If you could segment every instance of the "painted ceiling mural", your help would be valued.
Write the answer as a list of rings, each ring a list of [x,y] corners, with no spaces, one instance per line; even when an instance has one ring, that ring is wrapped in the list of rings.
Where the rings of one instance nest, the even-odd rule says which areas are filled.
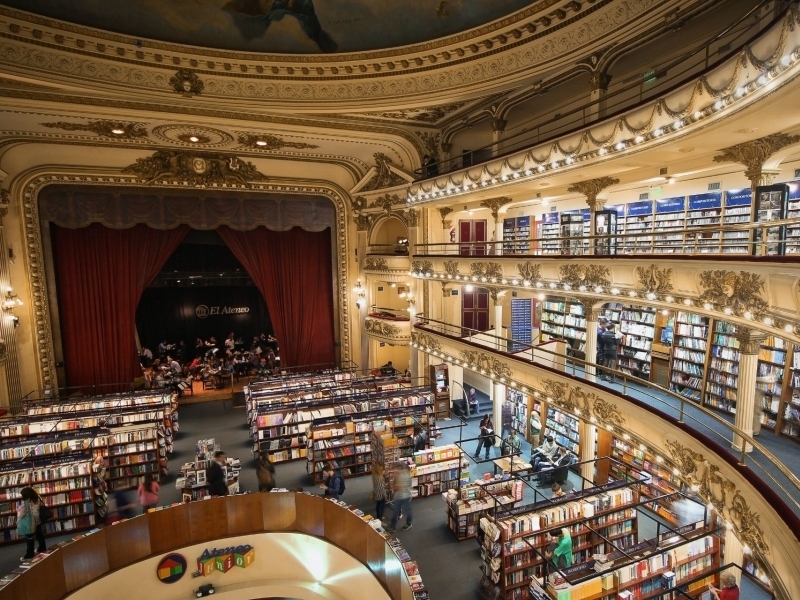
[[[477,27],[512,13],[530,4],[525,0],[154,0],[126,0],[122,2],[103,0],[0,0],[0,4],[57,19],[141,38],[226,50],[297,54],[369,51],[428,41]]]

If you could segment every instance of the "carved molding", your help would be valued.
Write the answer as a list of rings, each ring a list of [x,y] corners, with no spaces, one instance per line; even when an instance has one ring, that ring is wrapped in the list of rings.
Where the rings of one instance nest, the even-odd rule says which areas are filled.
[[[427,154],[432,158],[434,162],[438,162],[440,160],[441,134],[432,132],[423,132],[417,131],[416,134],[420,141],[424,149],[425,154]]]
[[[44,263],[38,208],[38,194],[46,185],[59,184],[134,187],[141,185],[141,181],[134,177],[104,173],[68,172],[53,172],[52,168],[46,173],[33,172],[26,174],[25,179],[14,183],[14,198],[19,198],[19,211],[22,216],[25,235],[24,250],[29,271],[28,285],[32,308],[35,359],[41,387],[45,389],[54,389],[57,384],[56,379],[53,340],[48,296],[46,290]],[[291,185],[283,185],[268,183],[253,183],[251,191],[276,192],[307,195],[319,195],[330,199],[336,207],[336,239],[338,295],[335,300],[339,321],[339,345],[342,362],[348,362],[351,356],[350,301],[351,288],[348,278],[349,242],[347,234],[345,200],[348,194],[337,188],[312,182],[297,182]],[[153,185],[158,187],[186,189],[186,184],[174,184],[157,181]],[[221,192],[238,189],[224,184],[215,189]]]
[[[379,152],[373,154],[376,171],[372,178],[362,187],[360,191],[365,192],[386,188],[393,187],[407,183],[406,179],[401,177],[391,170],[389,166],[392,162],[390,158],[384,154]]]
[[[517,269],[519,274],[522,279],[533,284],[540,282],[542,278],[541,273],[541,265],[532,263],[529,260],[524,263],[517,263]]]
[[[174,181],[200,187],[223,184],[250,187],[251,182],[267,180],[266,176],[257,170],[253,163],[244,161],[233,155],[185,150],[158,150],[150,156],[137,159],[135,163],[125,168],[122,172],[137,175],[145,184],[150,185],[157,181]]]
[[[709,303],[719,310],[729,309],[734,315],[761,319],[766,315],[769,309],[769,304],[760,296],[765,286],[764,279],[758,274],[741,271],[737,273],[732,271],[715,270],[711,271],[704,271],[699,274],[699,284],[704,292],[697,298],[700,304]]]
[[[499,209],[503,206],[512,202],[512,198],[505,196],[500,197],[491,198],[484,200],[480,202],[480,206],[486,208],[490,209],[492,216],[497,224],[499,213]]]
[[[405,213],[405,219],[407,227],[415,227],[419,226],[420,215],[420,211],[415,209],[408,209]]]
[[[425,350],[429,350],[432,352],[441,352],[442,348],[440,342],[434,337],[426,333],[422,333],[415,331],[411,332],[412,345],[415,345]]]
[[[760,138],[728,147],[720,150],[721,154],[712,158],[716,162],[733,162],[742,164],[746,167],[745,176],[755,185],[762,185],[763,166],[772,155],[784,148],[800,142],[800,135],[791,135],[783,133],[775,133]]]
[[[433,274],[434,270],[433,263],[427,260],[413,260],[411,263],[411,268],[412,272],[420,275]]]
[[[470,264],[470,275],[480,279],[495,282],[501,280],[503,276],[502,265],[496,262],[478,262]]]
[[[356,214],[353,218],[357,231],[369,231],[375,220],[375,215],[365,214]]]
[[[608,428],[625,425],[625,420],[617,405],[604,399],[593,392],[586,392],[579,386],[572,386],[567,383],[546,379],[542,383],[542,388],[547,397],[547,402],[555,405],[591,423]]]
[[[444,229],[449,229],[448,223],[451,223],[445,219],[449,214],[453,212],[453,209],[449,207],[442,207],[437,209],[441,217],[442,223]]]
[[[169,84],[174,91],[188,98],[201,94],[204,89],[204,82],[200,79],[196,73],[188,69],[180,69],[169,79]]]
[[[608,176],[604,176],[599,178],[578,182],[569,186],[566,190],[571,193],[580,193],[586,196],[587,205],[594,211],[602,208],[605,204],[605,199],[598,199],[597,196],[601,191],[609,187],[621,183],[618,178]]]
[[[445,273],[451,278],[455,278],[460,275],[459,268],[459,264],[457,261],[447,260],[449,261],[444,261],[443,266]]]
[[[602,265],[597,265],[593,264],[589,265],[568,264],[559,266],[560,283],[576,288],[583,286],[590,288],[594,288],[598,286],[608,287],[611,282],[609,269]]]
[[[737,488],[735,483],[723,477],[720,467],[711,463],[703,455],[695,452],[678,441],[665,440],[665,445],[683,480],[699,493],[706,502],[710,503],[722,518],[733,527],[733,531],[737,538],[757,555],[766,557],[771,553],[760,526],[760,516],[751,509],[747,501]]]
[[[358,195],[350,200],[352,211],[357,214],[363,210],[367,208],[367,200],[364,196]]]
[[[465,362],[467,367],[475,367],[483,374],[502,380],[513,378],[513,373],[506,363],[500,361],[493,355],[480,351],[465,351],[463,350],[459,352],[461,359]]]
[[[405,199],[396,194],[387,194],[376,198],[372,203],[368,204],[368,208],[381,208],[388,214],[392,213],[395,206],[406,205]]]
[[[364,321],[364,329],[366,332],[386,338],[398,338],[403,337],[402,330],[400,327],[392,323],[378,319],[371,319],[369,318]]]
[[[739,342],[739,353],[749,355],[759,355],[761,345],[768,336],[766,333],[748,328],[741,327],[737,327],[736,332],[732,334]]]
[[[365,270],[383,272],[388,272],[391,270],[388,264],[387,259],[380,258],[369,257],[365,259],[363,268]]]
[[[255,134],[239,132],[237,140],[240,145],[258,150],[265,150],[270,151],[279,150],[284,148],[305,149],[315,149],[320,147],[318,145],[299,142],[293,142],[285,141],[282,137],[270,134]]]
[[[648,267],[638,266],[635,270],[638,282],[647,294],[654,294],[656,298],[661,299],[666,295],[673,291],[673,287],[671,282],[672,276],[672,268],[661,269],[654,264]]]
[[[137,122],[120,122],[105,120],[98,120],[86,123],[54,122],[41,123],[45,128],[60,129],[67,131],[88,131],[97,134],[98,136],[116,139],[134,139],[145,138],[149,135],[145,124]]]

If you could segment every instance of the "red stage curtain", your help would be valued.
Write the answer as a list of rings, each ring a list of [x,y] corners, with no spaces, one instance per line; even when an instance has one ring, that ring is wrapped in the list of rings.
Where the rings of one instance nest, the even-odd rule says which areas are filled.
[[[80,387],[112,383],[128,384],[141,375],[135,341],[135,312],[143,291],[153,280],[188,232],[188,225],[168,230],[158,230],[141,225],[126,229],[109,229],[97,223],[78,229],[68,229],[53,225],[51,229],[59,300],[59,313],[68,387]],[[116,391],[109,388],[98,388],[98,392]]]
[[[332,277],[331,230],[310,232],[297,228],[284,232],[274,231],[261,227],[248,231],[235,231],[225,225],[216,230],[247,271],[265,299],[279,345],[282,366],[331,365],[335,362]]]

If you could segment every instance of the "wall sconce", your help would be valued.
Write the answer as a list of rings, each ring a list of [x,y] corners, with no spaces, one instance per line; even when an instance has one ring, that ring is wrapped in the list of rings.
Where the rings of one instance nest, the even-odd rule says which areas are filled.
[[[363,308],[366,304],[366,289],[362,285],[359,279],[353,289],[353,291],[356,296],[356,305],[359,309]]]
[[[413,315],[415,311],[414,307],[415,303],[415,298],[411,292],[412,291],[404,291],[399,294],[399,298],[405,299],[408,304],[407,311]]]
[[[14,309],[15,307],[24,305],[17,294],[13,294],[11,288],[8,288],[2,304],[2,309],[4,312],[8,312]]]

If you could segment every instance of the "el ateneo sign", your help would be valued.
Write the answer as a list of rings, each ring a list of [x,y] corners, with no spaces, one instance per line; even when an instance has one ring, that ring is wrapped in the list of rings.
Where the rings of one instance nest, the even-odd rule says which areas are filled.
[[[240,307],[216,306],[198,305],[195,310],[196,317],[202,320],[211,316],[239,314],[246,314],[250,312],[250,307]]]

